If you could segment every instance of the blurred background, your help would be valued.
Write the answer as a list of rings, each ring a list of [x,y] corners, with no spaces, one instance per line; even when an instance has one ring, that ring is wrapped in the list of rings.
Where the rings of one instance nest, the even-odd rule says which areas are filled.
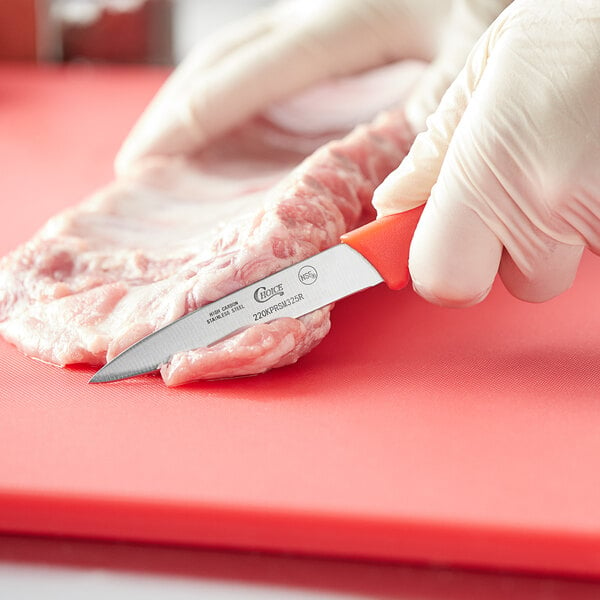
[[[269,4],[269,0],[151,0],[0,0],[0,60],[23,60],[45,62],[71,62],[75,61],[158,64],[168,65],[178,63],[195,43],[205,35],[227,22],[244,15],[259,6]]]

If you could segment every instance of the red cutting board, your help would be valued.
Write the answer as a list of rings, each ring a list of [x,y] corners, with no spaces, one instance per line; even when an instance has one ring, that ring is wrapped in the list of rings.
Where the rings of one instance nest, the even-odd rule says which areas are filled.
[[[409,290],[393,293],[381,287],[342,301],[334,311],[332,332],[316,350],[293,366],[251,378],[203,383],[168,390],[156,376],[109,385],[87,385],[91,369],[60,369],[28,359],[4,342],[0,343],[0,531],[215,546],[600,576],[600,261],[586,255],[574,289],[545,305],[527,305],[508,296],[499,283],[484,304],[463,311],[431,307]],[[78,67],[42,70],[9,65],[0,67],[0,194],[4,218],[0,228],[0,252],[4,253],[26,239],[52,214],[111,179],[111,159],[135,117],[164,78],[164,71]]]

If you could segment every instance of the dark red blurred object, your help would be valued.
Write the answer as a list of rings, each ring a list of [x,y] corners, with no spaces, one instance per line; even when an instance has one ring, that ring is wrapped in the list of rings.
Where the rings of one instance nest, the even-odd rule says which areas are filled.
[[[125,63],[173,64],[172,38],[172,0],[146,0],[137,4],[133,3],[129,10],[117,9],[110,6],[99,7],[97,18],[76,20],[60,3],[54,3],[50,0],[0,0],[0,60],[85,61]]]
[[[172,60],[172,34],[171,3],[167,0],[148,0],[139,6],[128,11],[105,8],[101,11],[98,18],[91,23],[82,23],[64,22],[59,24],[62,43],[62,57],[63,61],[82,60],[102,61],[122,63],[141,63],[170,64]]]
[[[36,37],[36,0],[0,0],[0,59],[19,60],[34,60],[37,54]]]

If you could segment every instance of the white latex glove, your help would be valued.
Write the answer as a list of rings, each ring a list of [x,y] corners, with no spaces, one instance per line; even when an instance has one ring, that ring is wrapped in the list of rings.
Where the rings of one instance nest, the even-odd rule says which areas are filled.
[[[198,45],[176,70],[142,116],[125,142],[116,159],[116,172],[123,173],[137,160],[147,155],[184,154],[192,152],[276,101],[326,78],[349,74],[404,58],[432,59],[439,54],[409,103],[409,115],[416,131],[423,129],[425,117],[434,110],[443,93],[459,71],[474,42],[508,2],[504,0],[455,0],[459,4],[450,16],[451,0],[288,0],[253,14],[249,17],[218,32]]]
[[[379,216],[400,212],[428,201],[411,245],[409,266],[415,289],[425,298],[441,305],[468,306],[485,298],[498,270],[507,289],[520,299],[542,302],[568,289],[573,282],[584,246],[600,255],[600,2],[596,0],[517,0],[500,15],[477,43],[461,73],[445,94],[437,111],[427,120],[427,131],[419,135],[407,157],[377,190],[373,200]]]
[[[292,0],[287,0],[255,12],[245,19],[234,23],[202,41],[179,66],[148,107],[126,140],[116,159],[117,172],[123,172],[136,160],[147,155],[184,154],[194,151],[272,103],[321,80],[356,72],[404,57],[431,60],[436,53],[443,19],[449,10],[451,0]]]
[[[428,67],[406,104],[406,116],[415,133],[425,130],[426,118],[436,110],[444,93],[464,66],[466,58],[478,39],[501,12],[513,0],[453,0],[450,13],[442,32],[440,47],[433,62]]]

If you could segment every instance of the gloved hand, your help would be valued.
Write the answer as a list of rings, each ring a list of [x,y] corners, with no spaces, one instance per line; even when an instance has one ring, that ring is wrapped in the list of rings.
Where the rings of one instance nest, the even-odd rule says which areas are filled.
[[[600,4],[595,0],[517,0],[501,14],[478,41],[461,72],[445,94],[436,112],[427,120],[427,131],[419,135],[403,163],[377,189],[373,200],[379,216],[401,212],[427,201],[411,245],[409,266],[415,289],[425,298],[441,305],[468,306],[485,298],[498,271],[506,287],[514,295],[527,301],[545,301],[571,287],[584,246],[600,255]]]
[[[452,0],[287,0],[254,14],[205,40],[180,65],[144,113],[125,142],[116,159],[116,172],[123,173],[138,159],[148,155],[186,154],[194,151],[272,103],[309,85],[330,77],[346,75],[403,58],[430,60],[439,54],[409,103],[408,115],[416,131],[423,129],[425,118],[436,106],[444,91],[457,74],[474,42],[509,0],[456,0],[460,4],[449,17]]]

